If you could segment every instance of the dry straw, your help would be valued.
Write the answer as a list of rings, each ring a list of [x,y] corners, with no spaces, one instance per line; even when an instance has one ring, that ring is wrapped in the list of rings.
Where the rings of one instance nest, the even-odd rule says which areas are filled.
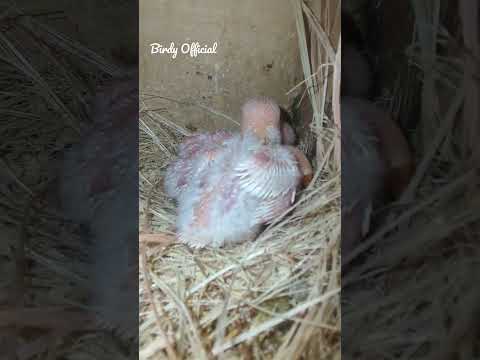
[[[156,237],[144,238],[141,254],[145,266],[141,269],[140,359],[200,359],[221,358],[225,359],[256,358],[291,359],[299,358],[326,359],[340,359],[340,245],[340,215],[339,208],[340,182],[338,160],[335,155],[338,151],[338,131],[332,115],[332,98],[333,80],[339,67],[336,51],[339,43],[340,5],[339,1],[322,1],[310,7],[303,1],[296,0],[291,3],[296,21],[304,80],[295,90],[305,90],[314,110],[314,120],[311,125],[317,144],[316,172],[313,183],[302,193],[291,212],[281,217],[264,231],[256,241],[225,249],[208,249],[193,251],[180,243],[158,244],[162,237],[167,238],[172,235],[175,219],[175,204],[163,193],[162,178],[166,165],[175,157],[176,147],[190,131],[169,120],[168,113],[149,109],[149,101],[154,95],[143,95],[140,120],[140,207],[143,211],[141,218],[154,233],[162,234],[153,245],[148,241]],[[307,33],[311,41],[307,45]],[[209,111],[215,117],[215,111]]]
[[[89,310],[85,302],[88,286],[86,281],[89,265],[86,259],[86,241],[76,235],[74,225],[67,221],[44,201],[43,194],[54,174],[54,163],[63,146],[77,140],[81,125],[89,122],[85,109],[91,90],[103,80],[90,74],[101,74],[106,77],[119,74],[119,70],[96,54],[44,24],[36,17],[31,17],[13,6],[6,8],[2,6],[0,10],[1,27],[0,32],[0,104],[0,132],[2,140],[0,147],[0,229],[3,237],[0,243],[0,344],[1,358],[32,359],[126,359],[125,347],[119,343],[118,337],[88,321],[85,310]]]
[[[480,253],[478,243],[480,210],[478,160],[478,83],[472,75],[472,63],[478,60],[478,3],[466,1],[453,2],[436,0],[410,1],[414,22],[414,31],[411,44],[406,53],[408,71],[415,74],[408,84],[399,80],[392,90],[392,108],[396,113],[414,117],[416,130],[408,135],[415,149],[417,168],[409,187],[398,202],[390,207],[390,216],[380,223],[377,230],[347,260],[352,260],[361,255],[368,255],[368,259],[345,276],[342,286],[349,286],[342,297],[343,336],[348,344],[345,348],[346,354],[359,359],[468,359],[478,357],[478,339],[469,331],[478,326],[479,303],[478,278],[478,260]],[[420,87],[421,113],[409,107],[412,92]]]

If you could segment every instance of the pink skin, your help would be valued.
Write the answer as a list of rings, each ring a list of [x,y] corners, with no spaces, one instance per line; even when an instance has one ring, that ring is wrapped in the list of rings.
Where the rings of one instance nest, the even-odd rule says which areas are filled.
[[[258,233],[259,225],[267,223],[287,210],[292,203],[298,184],[306,185],[312,178],[312,167],[303,153],[292,145],[295,141],[295,134],[290,126],[280,121],[280,109],[274,101],[266,98],[257,98],[247,101],[242,108],[241,129],[241,136],[253,135],[267,146],[252,151],[253,158],[235,155],[236,151],[228,155],[232,145],[242,150],[244,142],[232,134],[222,131],[211,134],[196,134],[186,139],[180,146],[178,159],[169,166],[165,179],[166,193],[179,201],[179,215],[177,225],[178,239],[194,247],[213,245],[211,237],[219,239],[217,245],[251,239]],[[259,202],[252,208],[244,207],[238,202],[248,198]],[[235,172],[246,162],[247,177],[239,178]],[[278,180],[271,184],[264,180],[270,178],[271,171],[279,175]],[[218,225],[218,221],[227,222],[224,229],[220,228],[218,233],[213,230]],[[250,227],[241,222],[248,223],[250,216],[252,220]],[[233,159],[242,159],[238,165]],[[222,221],[214,214],[221,214]],[[227,159],[232,155],[232,163]],[[240,228],[235,227],[238,220]],[[190,178],[199,180],[191,182]]]
[[[302,184],[305,188],[309,184],[313,177],[313,169],[308,159],[307,158],[300,149],[297,148],[292,146],[287,146],[294,155],[298,164],[301,174],[303,174]]]
[[[270,143],[276,143],[279,141],[285,145],[293,145],[296,140],[296,136],[292,127],[286,122],[281,120],[281,114],[279,106],[272,100],[267,98],[254,98],[246,102],[242,108],[242,117],[241,126],[242,134],[251,131],[258,137]],[[274,133],[280,131],[280,140],[273,137],[277,134]]]
[[[294,144],[296,139],[294,131],[289,124],[285,122],[281,123],[280,118],[280,108],[273,100],[266,98],[255,98],[246,102],[242,109],[242,124],[241,122],[242,134],[251,131],[266,143],[278,143],[279,141],[283,144],[288,145]],[[313,170],[310,163],[303,153],[297,148],[292,146],[288,146],[295,156],[303,176],[303,185],[306,186],[311,180],[313,176]],[[277,135],[281,139],[276,139]]]
[[[243,105],[242,109],[241,130],[243,135],[250,132],[266,143],[277,143],[281,142],[280,123],[280,108],[273,100],[266,98],[255,98],[249,100]]]
[[[167,187],[167,194],[175,199],[188,185],[188,180],[192,175],[192,164],[196,161],[195,158],[208,156],[210,160],[214,160],[216,152],[221,151],[223,143],[234,136],[224,130],[220,130],[211,134],[196,134],[189,137],[180,145],[178,160],[171,165],[171,169],[167,173],[166,179]],[[288,123],[280,122],[280,108],[273,100],[266,98],[254,98],[247,101],[242,108],[242,115],[241,128],[242,134],[252,133],[259,138],[265,143],[275,144],[280,142],[286,145],[290,145],[294,144],[296,139],[294,131]],[[305,157],[297,149],[294,154],[300,164],[305,176],[303,183],[308,183],[311,178],[311,167]]]

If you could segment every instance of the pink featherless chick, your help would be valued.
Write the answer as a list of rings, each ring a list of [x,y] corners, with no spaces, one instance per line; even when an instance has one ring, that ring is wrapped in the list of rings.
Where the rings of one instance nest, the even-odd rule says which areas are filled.
[[[210,246],[216,247],[254,239],[258,234],[262,225],[270,222],[289,208],[294,200],[297,189],[305,178],[311,178],[312,170],[308,161],[299,150],[291,146],[282,145],[282,135],[292,135],[283,131],[280,122],[280,109],[274,101],[266,98],[256,98],[248,101],[242,108],[242,119],[241,136],[230,136],[228,140],[210,143],[215,147],[213,159],[209,158],[208,171],[198,171],[205,161],[205,146],[200,153],[203,160],[195,160],[191,180],[177,196],[178,204],[177,235],[179,240],[195,248]]]
[[[235,134],[224,130],[219,130],[212,133],[199,133],[189,136],[180,144],[177,157],[167,168],[164,180],[164,185],[167,195],[175,199],[189,186],[189,181],[195,176],[204,171],[208,171],[214,162],[218,153],[225,149],[228,145],[240,139],[239,134]],[[270,134],[271,141],[280,142],[278,135],[284,144],[289,145],[293,145],[296,139],[294,131],[288,123],[284,122],[279,124],[279,120],[272,121],[272,126],[280,128],[280,135],[274,133]],[[260,113],[260,109],[255,107],[252,102],[250,110],[246,105],[244,109],[244,118],[250,118],[250,121],[260,121],[252,115],[256,112]],[[258,132],[260,129],[260,125],[251,125],[243,124],[247,127],[257,128]]]

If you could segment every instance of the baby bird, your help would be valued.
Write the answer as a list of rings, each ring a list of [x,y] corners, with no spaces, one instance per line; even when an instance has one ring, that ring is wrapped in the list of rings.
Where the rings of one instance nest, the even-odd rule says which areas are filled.
[[[181,145],[179,152],[179,159],[169,166],[166,176],[166,190],[168,194],[173,194],[178,202],[177,235],[179,240],[195,248],[210,246],[216,247],[251,240],[257,236],[262,226],[283,213],[294,201],[296,192],[304,177],[311,177],[312,170],[308,161],[298,149],[282,144],[283,139],[293,143],[292,130],[280,123],[280,109],[274,101],[266,98],[248,100],[242,108],[241,134],[218,132],[207,135],[197,135]],[[209,145],[196,146],[203,136],[209,140]],[[178,180],[183,177],[186,181]]]

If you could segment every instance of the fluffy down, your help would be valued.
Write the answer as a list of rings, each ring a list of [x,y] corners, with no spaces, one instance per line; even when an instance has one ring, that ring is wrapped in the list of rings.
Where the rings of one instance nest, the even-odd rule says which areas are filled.
[[[217,160],[220,152],[227,147],[234,138],[239,136],[223,130],[220,130],[213,133],[200,133],[187,137],[179,147],[178,158],[171,163],[167,168],[164,180],[164,184],[165,190],[168,196],[176,199],[188,188],[192,179],[209,170]]]
[[[293,202],[296,189],[300,181],[300,171],[294,156],[284,146],[265,146],[254,137],[245,136],[237,139],[221,152],[210,169],[194,179],[189,188],[179,198],[177,229],[179,240],[193,247],[200,248],[208,245],[217,247],[253,239],[258,233],[262,225],[270,221],[288,208]]]

